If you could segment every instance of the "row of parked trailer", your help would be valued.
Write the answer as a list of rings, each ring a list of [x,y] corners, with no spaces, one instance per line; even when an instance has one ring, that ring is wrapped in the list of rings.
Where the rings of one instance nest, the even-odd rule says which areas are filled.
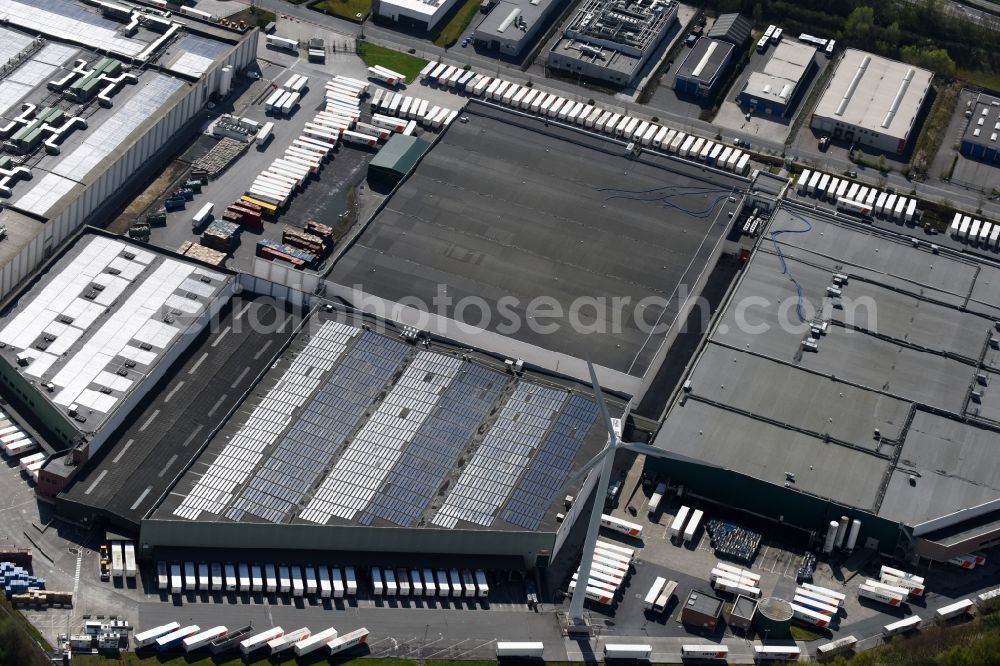
[[[369,66],[367,70],[369,78],[379,81],[389,86],[395,87],[404,83],[406,78],[404,75],[379,65]]]
[[[832,620],[838,616],[846,601],[846,595],[842,593],[809,583],[803,583],[796,588],[790,604],[793,612],[793,618],[801,623],[820,628],[827,628]]]
[[[977,551],[968,554],[957,556],[947,562],[961,568],[970,570],[976,567],[985,565],[987,560],[985,553]]]
[[[977,219],[956,211],[950,229],[950,233],[952,237],[980,247],[984,249],[1000,250],[1000,223]]]
[[[683,543],[688,543],[693,540],[701,524],[704,514],[700,509],[692,511],[690,507],[682,505],[675,516],[670,526],[670,538],[672,542],[677,543],[678,539],[682,539]]]
[[[883,217],[889,220],[908,224],[913,223],[918,217],[917,200],[892,193],[845,178],[804,168],[796,183],[797,193],[836,203],[838,209],[866,217]]]
[[[264,101],[265,111],[277,116],[287,116],[292,114],[297,107],[308,87],[308,77],[293,73],[286,82],[272,92]]]
[[[709,573],[709,584],[718,591],[728,592],[734,595],[741,595],[755,600],[761,598],[760,581],[760,575],[738,567],[721,562],[717,562],[714,568]]]
[[[47,455],[39,449],[37,442],[20,427],[11,415],[0,410],[0,448],[6,456],[17,459],[19,468],[22,473],[36,483],[40,472],[47,459]]]
[[[134,543],[131,541],[110,541],[111,565],[110,571],[113,578],[125,578],[133,581],[137,575],[137,567]]]
[[[197,563],[193,562],[173,563],[157,561],[157,588],[175,594],[186,592],[207,592],[289,594],[295,597],[316,596],[323,598],[340,598],[356,596],[358,591],[356,572],[353,566],[342,567],[321,565],[290,565],[231,563]]]
[[[473,598],[488,598],[490,590],[485,573],[482,569],[472,570],[452,568],[449,572],[439,568],[436,573],[429,568],[417,569],[393,568],[373,566],[371,570],[372,590],[374,597],[395,596]]]
[[[539,660],[544,658],[544,643],[539,641],[497,641],[496,646],[496,656],[498,661],[509,660]],[[652,646],[648,644],[623,644],[605,643],[603,650],[605,659],[626,659],[646,661],[650,660],[652,656]]]
[[[627,579],[631,576],[635,554],[634,549],[598,539],[593,552],[590,570],[586,583],[585,598],[602,605],[612,605],[616,603]],[[580,570],[578,566],[571,579],[568,587],[571,593],[575,590],[580,578]]]
[[[729,657],[729,649],[726,645],[707,643],[705,644],[682,644],[681,649],[682,658],[686,661],[726,661]],[[762,643],[754,643],[754,657],[757,662],[798,661],[801,656],[801,649],[794,645],[766,645]]]
[[[163,652],[183,649],[186,654],[208,647],[213,654],[239,649],[244,656],[264,650],[272,656],[292,650],[297,657],[312,654],[324,648],[331,655],[343,652],[368,641],[369,631],[363,627],[340,636],[333,626],[314,633],[307,626],[287,633],[279,626],[255,633],[251,627],[245,627],[231,631],[224,625],[203,629],[197,625],[182,626],[175,621],[134,634],[133,642],[135,649],[150,648]]]
[[[528,86],[437,63],[429,63],[419,75],[423,82],[449,88],[514,108],[606,134],[625,141],[705,163],[716,168],[744,175],[750,171],[750,155],[741,149],[628,115],[606,110],[596,105],[572,100]]]
[[[382,118],[397,118],[409,121],[401,132],[405,134],[411,134],[417,123],[428,129],[440,129],[450,124],[458,116],[458,111],[437,105],[432,105],[428,100],[377,88],[371,99],[371,109],[375,116]]]

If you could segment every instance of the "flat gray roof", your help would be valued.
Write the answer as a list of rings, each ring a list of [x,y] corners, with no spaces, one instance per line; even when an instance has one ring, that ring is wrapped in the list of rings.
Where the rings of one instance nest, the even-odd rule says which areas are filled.
[[[551,6],[557,0],[500,0],[485,19],[476,28],[477,39],[489,35],[495,38],[516,42],[531,34],[535,24],[547,14]],[[523,31],[512,22],[516,19],[524,21],[527,25],[527,29]]]
[[[677,72],[677,76],[685,79],[697,81],[705,85],[711,85],[717,78],[721,70],[727,65],[735,47],[730,42],[706,38],[702,38],[691,48]]]
[[[773,50],[770,57],[762,71],[751,73],[744,87],[743,92],[758,98],[785,105],[789,104],[799,84],[812,65],[816,50],[814,46],[792,40],[782,40]]]
[[[980,404],[968,399],[981,367],[991,376],[1000,363],[1000,352],[988,344],[995,332],[995,313],[969,299],[982,279],[995,286],[995,268],[954,253],[933,254],[926,245],[916,248],[907,239],[822,216],[777,209],[770,230],[754,254],[687,379],[691,390],[671,406],[654,443],[672,452],[781,486],[794,473],[791,488],[912,525],[1000,497],[1000,458],[989,458],[1000,427],[1000,402],[986,385]],[[849,276],[839,299],[829,299],[834,273]],[[815,339],[816,352],[802,349],[806,338]],[[821,321],[827,329],[817,335],[808,328]],[[921,478],[913,488],[907,479],[916,472]],[[807,323],[797,318],[800,303]]]
[[[862,128],[876,134],[902,138],[908,137],[929,89],[934,74],[927,70],[855,49],[846,49],[813,114],[846,125]]]
[[[1000,148],[1000,98],[989,95],[985,93],[980,93],[973,104],[972,113],[962,138],[966,141],[991,147],[995,149]]]
[[[627,159],[621,146],[607,140],[470,102],[466,112],[470,122],[453,124],[328,274],[330,281],[389,301],[418,300],[435,313],[544,350],[583,359],[589,353],[596,364],[636,378],[646,374],[667,327],[677,314],[675,291],[681,284],[693,284],[728,227],[729,191],[745,186],[741,179],[711,174],[654,156]],[[543,301],[565,316],[535,318]],[[510,353],[506,346],[496,348],[481,339],[477,346],[499,353]],[[661,324],[647,329],[643,322]]]
[[[225,296],[233,277],[229,272],[210,270],[193,262],[169,256],[128,241],[90,232],[82,236],[52,265],[22,292],[0,316],[0,357],[39,387],[36,397],[49,401],[64,414],[75,404],[80,432],[96,433],[127,396],[139,389],[164,355],[177,344],[195,327],[197,319],[216,306],[216,300]],[[51,383],[51,391],[41,389]]]
[[[502,361],[442,342],[407,344],[393,327],[336,310],[317,309],[307,320],[303,329],[173,490],[154,516],[163,520],[457,529],[556,531],[563,498],[552,495],[605,444],[607,436],[588,387],[531,374],[518,376],[505,372]]]

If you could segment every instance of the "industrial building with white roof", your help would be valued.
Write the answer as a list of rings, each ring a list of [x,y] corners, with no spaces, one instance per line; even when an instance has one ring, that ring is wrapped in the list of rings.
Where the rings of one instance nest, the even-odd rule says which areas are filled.
[[[930,91],[933,73],[927,70],[855,49],[847,49],[812,115],[811,126],[814,130],[830,134],[833,139],[861,144],[882,152],[902,154],[917,131],[916,123]]]
[[[457,0],[380,0],[373,5],[374,13],[379,17],[399,23],[401,26],[429,31],[433,30],[455,5]]]
[[[906,560],[915,556],[941,561],[1000,542],[1000,461],[994,446],[1000,433],[1000,401],[994,387],[1000,368],[995,290],[1000,278],[1000,268],[968,256],[782,203],[771,221],[771,240],[760,244],[719,315],[669,408],[653,443],[672,455],[666,460],[647,460],[647,473],[667,477],[691,494],[815,534],[824,534],[830,521],[846,516],[861,521],[859,544]]]
[[[0,221],[8,235],[0,244],[0,297],[7,295],[88,220],[123,203],[137,175],[157,167],[152,158],[178,136],[214,94],[230,87],[234,75],[255,61],[258,30],[240,32],[180,18],[149,8],[126,8],[117,13],[110,4],[103,9],[77,0],[0,0],[0,13],[5,19],[0,31],[0,61],[7,64],[0,79],[0,134],[10,155],[0,159],[0,195],[5,199]]]
[[[774,48],[768,61],[761,72],[751,72],[739,96],[739,103],[759,113],[776,116],[787,116],[791,110],[801,83],[809,74],[812,69],[816,50],[814,46],[791,40],[783,40]]]
[[[193,337],[202,331],[230,298],[236,283],[231,273],[203,268],[193,262],[151,251],[128,241],[94,231],[83,234],[41,272],[10,308],[0,314],[0,382],[28,407],[50,436],[49,447],[56,451],[70,449],[73,465],[80,465],[92,458],[187,347]],[[53,495],[65,486],[64,474],[49,475],[44,468],[39,478],[39,493]]]
[[[502,55],[515,56],[520,54],[536,40],[553,10],[562,5],[556,0],[500,0],[490,11],[489,15],[475,28],[475,43],[483,48],[499,51]]]

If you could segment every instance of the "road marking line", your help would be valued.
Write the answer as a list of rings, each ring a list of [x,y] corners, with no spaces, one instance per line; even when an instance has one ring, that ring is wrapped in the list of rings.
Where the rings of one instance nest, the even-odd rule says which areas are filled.
[[[172,465],[176,460],[178,456],[175,453],[168,461],[164,467],[162,468],[158,474],[158,478],[162,478],[164,474]]]
[[[140,495],[130,508],[130,510],[135,510],[152,489],[152,486],[148,486]]]
[[[249,371],[249,367],[245,367],[238,377],[234,381],[231,385],[231,388],[235,389],[237,386],[243,379]]]
[[[112,463],[116,463],[122,458],[134,441],[134,439],[129,439],[124,446],[120,452],[112,459]]]
[[[267,340],[264,344],[253,357],[254,360],[258,360],[263,353],[269,348],[272,343],[272,340]]]
[[[77,558],[73,591],[73,601],[77,602],[78,596],[78,592],[80,580],[82,563],[82,548],[78,546],[77,553]],[[76,606],[76,603],[73,604]]]
[[[186,381],[182,380],[165,396],[164,403],[169,402],[174,395],[178,390],[184,386],[185,382]]]
[[[216,338],[214,342],[211,345],[212,348],[215,348],[219,343],[231,330],[231,326],[227,326]]]
[[[240,311],[234,318],[234,320],[239,320],[249,309],[253,304],[252,300],[243,308]]]
[[[203,361],[207,358],[209,352],[204,352],[203,354],[189,370],[188,373],[190,375],[195,373],[200,366]]]
[[[210,411],[207,412],[207,416],[211,417],[215,412],[221,404],[227,397],[227,394],[222,394],[217,401]]]
[[[182,444],[182,448],[188,446],[195,437],[203,428],[203,424],[199,424],[189,435]]]
[[[161,411],[158,409],[153,411],[153,413],[139,429],[139,433],[145,431],[148,427],[158,415]]]
[[[99,475],[94,481],[87,489],[85,492],[85,495],[89,495],[103,479],[107,475],[107,470],[103,470]]]

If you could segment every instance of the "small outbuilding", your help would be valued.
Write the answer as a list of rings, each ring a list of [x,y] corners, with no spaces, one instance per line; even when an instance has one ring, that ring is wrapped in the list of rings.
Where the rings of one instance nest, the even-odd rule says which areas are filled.
[[[372,186],[382,189],[390,189],[400,182],[417,164],[430,145],[427,141],[408,135],[394,134],[379,151],[369,164],[368,181]]]

